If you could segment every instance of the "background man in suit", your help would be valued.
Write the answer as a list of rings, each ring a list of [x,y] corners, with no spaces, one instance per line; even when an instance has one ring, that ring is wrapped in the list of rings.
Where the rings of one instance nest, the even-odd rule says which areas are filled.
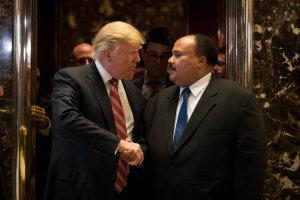
[[[53,121],[53,143],[45,199],[58,200],[74,199],[91,200],[106,199],[134,199],[132,195],[135,167],[128,169],[128,164],[132,166],[141,165],[143,161],[143,152],[146,148],[144,139],[139,129],[143,101],[140,92],[131,82],[122,79],[133,74],[136,64],[140,61],[139,52],[143,39],[141,33],[134,27],[126,23],[118,21],[107,24],[101,28],[94,39],[92,57],[96,60],[89,65],[65,68],[57,72],[54,78],[54,87],[52,99]],[[124,136],[119,136],[121,130]]]
[[[258,103],[254,95],[233,81],[217,78],[212,72],[217,60],[217,50],[213,42],[206,36],[198,34],[182,37],[176,41],[172,50],[173,54],[169,61],[168,73],[176,86],[169,87],[150,100],[145,108],[144,117],[147,145],[147,163],[150,199],[163,200],[177,200],[181,199],[196,200],[204,199],[227,200],[257,200],[261,198],[264,180],[266,160],[266,142],[263,121]],[[185,129],[182,122],[187,123]],[[187,104],[187,108],[182,109]]]
[[[71,58],[69,63],[68,66],[77,66],[86,65],[92,62],[93,61],[92,56],[91,58],[93,48],[92,45],[91,45],[87,43],[79,43],[73,48],[72,53],[72,58]]]
[[[226,76],[226,63],[225,48],[220,48],[218,54],[218,61],[216,65],[214,67],[214,72],[217,77],[221,78],[225,78]]]
[[[168,59],[171,57],[171,52],[174,42],[173,36],[169,32],[168,30],[162,27],[156,27],[158,28],[151,29],[148,33],[146,37],[146,42],[143,46],[141,53],[145,70],[145,72],[140,75],[136,75],[132,81],[142,92],[143,96],[146,98],[152,97],[160,91],[167,87],[168,87],[174,84],[169,80],[166,71]]]
[[[44,71],[41,73],[39,67],[36,68],[37,86],[38,91],[37,94],[36,104],[31,105],[31,118],[35,125],[36,129],[36,133],[35,137],[36,139],[35,154],[36,161],[35,176],[35,183],[36,199],[43,199],[48,170],[49,166],[51,150],[52,135],[51,130],[52,130],[51,126],[52,108],[51,103],[52,87],[52,83],[53,73],[50,71]]]

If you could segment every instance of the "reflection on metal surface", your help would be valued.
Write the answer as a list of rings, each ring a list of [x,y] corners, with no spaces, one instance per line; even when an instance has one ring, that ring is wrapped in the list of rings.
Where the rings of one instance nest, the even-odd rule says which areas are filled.
[[[31,99],[31,69],[33,64],[32,51],[32,44],[34,40],[32,38],[32,30],[34,30],[35,22],[32,18],[35,14],[35,0],[15,0],[14,4],[15,8],[14,19],[15,19],[14,36],[14,72],[13,76],[14,86],[14,94],[15,100],[14,104],[16,109],[16,121],[14,153],[14,177],[13,200],[28,200],[26,199],[35,200],[34,191],[33,177],[34,161],[32,158],[34,158],[34,139],[33,141],[34,136],[31,132],[31,121],[30,117]]]
[[[2,56],[4,56],[8,58],[10,58],[12,49],[12,42],[11,38],[6,35],[5,35],[3,36],[2,37],[2,42],[1,40],[2,44],[0,46],[3,46]]]
[[[253,40],[252,35],[253,31],[253,0],[242,0],[238,1],[234,0],[227,0],[226,5],[226,65],[226,69],[227,77],[238,82],[246,87],[247,89],[252,90],[253,58],[253,54],[252,50],[253,44]]]
[[[13,61],[12,49],[13,27],[13,2],[10,0],[0,0],[0,64],[0,130],[0,182],[0,199],[12,199],[13,187],[13,174],[14,170],[13,165],[14,158],[13,157],[14,138],[14,133],[13,127],[15,127],[15,109],[13,103],[14,96],[13,95],[12,81]]]
[[[21,126],[20,129],[20,134],[25,137],[27,134],[27,128],[25,126]]]
[[[20,128],[19,133],[20,131],[20,138],[24,138],[19,142],[23,145],[20,145],[19,153],[20,171],[20,182],[22,182],[22,184],[25,184],[26,178],[26,138],[28,131],[26,127],[22,125]]]

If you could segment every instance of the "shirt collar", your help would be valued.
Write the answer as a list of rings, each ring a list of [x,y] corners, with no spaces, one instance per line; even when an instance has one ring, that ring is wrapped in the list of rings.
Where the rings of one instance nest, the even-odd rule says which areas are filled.
[[[191,85],[189,87],[193,96],[197,96],[205,89],[209,82],[211,78],[212,73],[211,72],[209,73]],[[179,96],[180,96],[182,92],[185,87],[180,87],[180,89]]]
[[[98,59],[96,59],[95,63],[98,71],[103,80],[106,85],[112,77],[106,70],[102,65]]]

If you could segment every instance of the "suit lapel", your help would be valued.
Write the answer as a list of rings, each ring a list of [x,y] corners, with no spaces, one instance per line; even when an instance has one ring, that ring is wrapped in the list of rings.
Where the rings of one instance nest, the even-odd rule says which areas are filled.
[[[213,75],[212,78],[199,101],[192,115],[180,140],[178,144],[178,148],[174,151],[176,152],[182,146],[183,146],[186,141],[192,136],[195,131],[197,127],[199,127],[202,122],[207,114],[212,110],[216,103],[216,96],[218,92],[217,91],[218,87],[217,86],[217,80]]]
[[[179,87],[176,86],[175,88],[175,86],[169,89],[171,90],[167,97],[166,98],[165,105],[162,106],[162,108],[165,108],[162,119],[163,120],[162,125],[163,126],[165,127],[164,133],[166,145],[167,145],[169,153],[172,154],[173,151],[172,146],[173,140],[173,136],[175,120],[176,110],[178,99],[179,91]]]
[[[104,83],[94,63],[93,63],[87,66],[87,72],[86,81],[89,87],[93,93],[100,107],[104,114],[107,125],[108,123],[109,130],[112,130],[112,132],[116,132],[114,121],[113,119],[114,119],[112,111],[109,97]]]

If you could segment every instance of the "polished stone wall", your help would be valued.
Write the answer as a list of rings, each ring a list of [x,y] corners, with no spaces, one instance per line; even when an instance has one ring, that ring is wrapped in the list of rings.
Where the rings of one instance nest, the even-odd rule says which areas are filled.
[[[11,126],[13,118],[13,112],[12,105],[13,101],[12,92],[12,65],[13,61],[12,52],[13,28],[13,1],[9,0],[0,0],[0,88],[0,153],[0,199],[12,198],[12,171],[13,173],[12,164],[12,127]]]
[[[102,26],[109,22],[119,20],[130,23],[144,33],[155,26],[163,26],[169,29],[174,36],[185,34],[187,30],[186,25],[185,10],[186,12],[186,0],[164,0],[160,1],[146,0],[141,1],[125,0],[83,0],[66,0],[62,1],[57,1],[58,4],[59,16],[57,20],[58,24],[58,41],[58,64],[61,68],[66,65],[70,56],[72,48],[77,44],[81,42],[86,42],[90,43],[93,38]]]
[[[264,195],[264,199],[281,200],[293,200],[300,199],[300,11],[300,0],[254,0],[254,7],[254,91],[262,104],[267,133],[268,145],[268,164],[266,182]]]
[[[273,200],[290,199],[288,200],[300,199],[300,78],[300,0],[254,0],[254,64],[253,89],[262,104],[265,121],[269,148],[267,175],[264,195],[264,199]],[[130,22],[144,33],[154,25],[159,26],[166,26],[176,35],[184,34],[186,30],[185,0],[168,0],[160,1],[146,0],[142,1],[122,0],[97,0],[95,5],[95,0],[67,0],[58,2],[57,36],[59,64],[64,65],[69,57],[72,47],[79,42],[89,42],[102,25],[110,21],[119,20]],[[8,194],[12,194],[11,189],[12,181],[12,162],[11,157],[12,153],[11,130],[9,126],[13,116],[11,87],[12,69],[13,8],[13,2],[9,0],[0,0],[0,83],[4,88],[4,94],[0,94],[0,164],[6,184]]]

